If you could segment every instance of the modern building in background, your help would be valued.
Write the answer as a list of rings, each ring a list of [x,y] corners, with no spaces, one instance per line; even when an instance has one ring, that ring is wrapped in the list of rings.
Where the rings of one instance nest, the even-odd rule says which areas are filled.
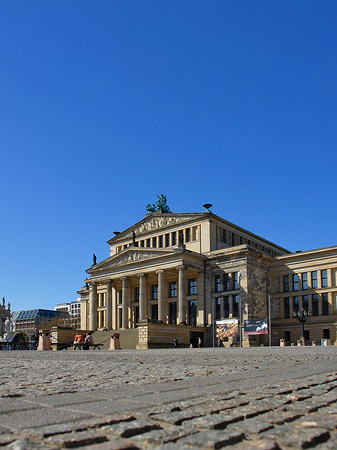
[[[32,335],[35,328],[42,329],[50,329],[52,326],[57,325],[59,319],[62,317],[63,313],[58,311],[41,309],[35,309],[33,310],[29,310],[13,312],[11,319],[11,326],[13,331],[23,331],[28,335]]]
[[[57,304],[54,308],[55,311],[63,312],[64,316],[61,322],[63,326],[67,326],[73,328],[80,328],[81,320],[81,315],[80,317],[81,309],[81,302],[78,298],[77,301],[70,302]]]
[[[305,337],[308,342],[327,338],[336,343],[337,307],[337,247],[293,253],[214,214],[209,209],[212,205],[203,205],[208,209],[201,213],[172,213],[167,209],[153,206],[152,210],[139,222],[122,232],[115,232],[115,236],[109,240],[110,256],[98,264],[94,255],[94,263],[87,271],[86,285],[78,292],[81,297],[81,328],[93,330],[106,328],[114,330],[139,329],[138,349],[172,344],[173,337],[180,334],[185,341],[194,341],[199,335],[207,345],[213,345],[215,320],[237,319],[241,325],[237,336],[225,338],[225,345],[268,345],[269,335],[244,335],[244,321],[268,318],[271,311],[271,337],[273,345],[279,345],[280,339],[285,339],[288,343],[295,342],[301,337],[301,325],[292,313],[303,308],[311,311],[312,317],[307,321]]]

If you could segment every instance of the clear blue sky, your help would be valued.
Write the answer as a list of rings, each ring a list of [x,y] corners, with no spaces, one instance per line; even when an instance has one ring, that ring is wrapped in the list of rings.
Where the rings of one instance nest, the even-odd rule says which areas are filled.
[[[213,212],[292,251],[336,245],[337,81],[337,1],[233,1],[165,1],[161,0],[95,1],[15,1],[0,2],[0,166],[1,170],[0,271],[0,295],[11,301],[13,310],[54,307],[57,303],[75,300],[95,252],[99,261],[109,256],[108,240],[115,230],[123,230],[145,217],[145,204],[155,202],[157,193],[166,193],[172,212],[199,212],[205,202],[213,203]]]

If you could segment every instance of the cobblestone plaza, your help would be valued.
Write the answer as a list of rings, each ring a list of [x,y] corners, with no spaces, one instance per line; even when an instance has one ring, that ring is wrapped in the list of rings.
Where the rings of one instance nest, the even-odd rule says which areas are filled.
[[[13,449],[65,448],[120,449],[144,449],[161,448],[166,449],[217,448],[228,447],[232,450],[245,449],[293,449],[300,448],[337,449],[337,368],[336,347],[327,347],[217,348],[187,349],[101,351],[81,351],[44,352],[24,351],[1,352],[0,413],[0,446]]]

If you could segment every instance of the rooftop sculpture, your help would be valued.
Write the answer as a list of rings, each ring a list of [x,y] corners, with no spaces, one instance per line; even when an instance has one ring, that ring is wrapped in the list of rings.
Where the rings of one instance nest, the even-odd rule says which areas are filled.
[[[167,204],[167,197],[164,195],[162,193],[160,197],[158,194],[156,194],[158,199],[156,203],[157,204],[147,204],[146,206],[146,210],[152,212],[159,211],[162,213],[167,213],[171,212],[169,207]]]

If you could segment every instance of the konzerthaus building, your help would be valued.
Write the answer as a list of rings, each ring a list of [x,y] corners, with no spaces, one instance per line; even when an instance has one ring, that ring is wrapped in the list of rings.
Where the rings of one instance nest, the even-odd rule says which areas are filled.
[[[213,345],[213,321],[229,318],[239,318],[241,308],[242,328],[245,320],[267,318],[270,308],[272,320],[271,335],[273,345],[279,345],[281,338],[289,344],[301,338],[301,325],[292,313],[303,308],[312,312],[312,316],[305,324],[305,336],[307,344],[324,338],[336,342],[337,297],[337,246],[309,251],[293,253],[214,214],[208,209],[201,213],[171,213],[163,202],[165,207],[147,207],[152,210],[139,222],[109,240],[110,256],[102,262],[95,262],[87,271],[86,285],[78,292],[81,296],[81,329],[92,330],[107,328],[121,333],[128,329],[138,329],[138,349],[170,345],[175,336],[183,346],[201,336],[206,345]],[[245,335],[242,330],[242,346],[269,344],[267,335]],[[225,338],[225,345],[238,345],[239,337]]]

